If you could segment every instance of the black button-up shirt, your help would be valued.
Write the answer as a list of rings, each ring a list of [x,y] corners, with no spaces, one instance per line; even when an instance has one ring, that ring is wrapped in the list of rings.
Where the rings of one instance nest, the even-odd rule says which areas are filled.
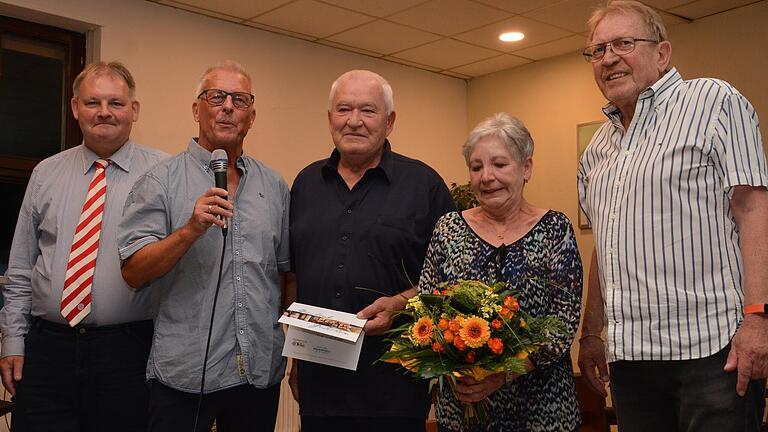
[[[442,178],[432,169],[423,163],[392,152],[387,140],[379,166],[368,170],[350,191],[337,170],[340,154],[335,149],[330,158],[313,163],[300,172],[294,182],[291,194],[291,212],[290,232],[293,269],[297,279],[298,302],[354,313],[358,312],[383,295],[390,296],[405,291],[417,283],[428,244],[436,221],[444,214],[456,208]],[[313,416],[392,416],[426,418],[430,406],[426,382],[414,380],[390,364],[374,363],[388,347],[381,336],[365,336],[357,372],[305,362],[299,366],[301,414]]]

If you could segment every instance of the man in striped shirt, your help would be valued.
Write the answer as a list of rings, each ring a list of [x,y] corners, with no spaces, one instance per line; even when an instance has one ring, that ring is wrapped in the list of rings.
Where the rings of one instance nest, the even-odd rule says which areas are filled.
[[[756,114],[750,102],[728,83],[713,79],[683,80],[675,68],[670,67],[671,46],[661,19],[652,9],[634,1],[615,1],[596,11],[589,22],[591,42],[583,54],[593,67],[596,83],[610,103],[603,109],[609,120],[599,129],[580,161],[578,179],[580,205],[593,223],[595,242],[579,356],[580,369],[595,390],[605,395],[609,360],[611,389],[620,431],[758,431],[763,416],[765,379],[768,374],[768,318],[765,313],[768,294],[768,173]]]

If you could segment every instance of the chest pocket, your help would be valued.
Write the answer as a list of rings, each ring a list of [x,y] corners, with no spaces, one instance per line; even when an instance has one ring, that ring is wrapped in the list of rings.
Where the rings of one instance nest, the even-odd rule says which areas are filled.
[[[415,232],[415,221],[397,216],[385,215],[379,215],[371,226],[367,236],[368,240],[367,244],[368,254],[373,258],[385,264],[401,266],[401,262],[406,261],[409,257],[408,255],[412,248],[416,247],[417,240]]]

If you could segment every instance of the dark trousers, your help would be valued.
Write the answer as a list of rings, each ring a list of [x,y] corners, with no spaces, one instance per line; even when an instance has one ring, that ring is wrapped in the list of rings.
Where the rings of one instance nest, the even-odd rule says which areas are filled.
[[[730,348],[730,344],[719,352],[703,359],[675,361],[619,361],[610,364],[610,382],[613,401],[616,411],[618,427],[621,432],[756,432],[760,430],[765,403],[765,380],[754,380],[750,382],[746,395],[742,398],[736,394],[736,372],[728,373],[723,371]]]
[[[328,431],[339,432],[425,432],[425,420],[421,419],[400,417],[333,417],[301,416],[301,432],[324,432]]]
[[[16,405],[12,418],[16,432],[104,432],[143,432],[146,428],[148,393],[145,376],[146,364],[151,344],[153,329],[151,320],[116,326],[94,327],[60,325],[35,318],[25,340],[25,351],[22,379],[17,386]]]
[[[210,393],[204,395],[198,422],[197,432],[210,432],[215,418],[218,432],[274,431],[280,392],[280,383],[265,389],[259,389],[251,385],[243,385]],[[199,394],[184,392],[169,387],[156,380],[150,380],[149,432],[189,432],[193,430],[195,413],[198,403]]]

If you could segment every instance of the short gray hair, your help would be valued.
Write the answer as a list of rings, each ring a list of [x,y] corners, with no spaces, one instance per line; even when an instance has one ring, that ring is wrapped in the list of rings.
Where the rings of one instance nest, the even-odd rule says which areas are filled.
[[[197,98],[203,90],[203,86],[209,75],[216,71],[223,70],[237,73],[247,78],[249,86],[249,92],[252,92],[252,79],[250,75],[243,66],[236,62],[231,60],[225,60],[208,68],[199,78],[195,91],[195,98]]]
[[[352,77],[362,75],[376,80],[381,86],[384,96],[386,111],[387,116],[394,111],[393,91],[389,83],[380,75],[368,70],[351,70],[343,74],[336,79],[331,86],[329,95],[328,108],[328,112],[332,111],[333,99],[336,93],[339,84],[343,81]]]
[[[649,36],[659,42],[668,40],[667,30],[659,14],[653,9],[638,1],[626,0],[614,0],[608,2],[606,5],[598,8],[593,12],[587,23],[589,30],[588,42],[591,43],[594,32],[599,22],[609,14],[636,14],[642,18],[649,33]],[[642,35],[632,35],[636,37]]]
[[[116,78],[122,79],[128,87],[129,96],[132,101],[135,100],[136,85],[132,75],[125,65],[117,61],[107,62],[99,61],[88,64],[77,76],[74,81],[72,86],[73,90],[73,97],[77,98],[79,95],[79,89],[85,79],[92,75],[109,75]]]
[[[528,130],[523,123],[517,118],[512,116],[505,112],[501,112],[493,115],[480,122],[470,133],[462,148],[463,154],[468,167],[470,162],[470,157],[477,143],[481,140],[488,137],[497,137],[505,146],[513,158],[519,162],[523,163],[533,156],[534,146],[533,140]]]

